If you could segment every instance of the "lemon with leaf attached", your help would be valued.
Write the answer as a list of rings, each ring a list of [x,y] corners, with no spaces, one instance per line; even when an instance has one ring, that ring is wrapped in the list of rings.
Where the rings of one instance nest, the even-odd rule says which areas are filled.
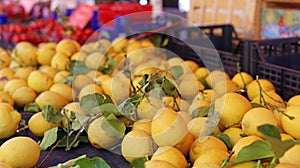
[[[10,137],[15,134],[17,129],[18,129],[19,122],[21,121],[21,114],[14,109],[10,104],[6,103],[0,103],[0,139],[6,138]]]

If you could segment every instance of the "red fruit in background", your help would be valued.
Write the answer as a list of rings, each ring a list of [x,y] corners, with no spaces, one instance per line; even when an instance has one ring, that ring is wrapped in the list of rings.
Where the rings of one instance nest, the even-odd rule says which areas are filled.
[[[11,2],[3,8],[6,13],[7,13],[9,18],[19,19],[24,20],[25,18],[25,10],[23,6],[17,2]]]

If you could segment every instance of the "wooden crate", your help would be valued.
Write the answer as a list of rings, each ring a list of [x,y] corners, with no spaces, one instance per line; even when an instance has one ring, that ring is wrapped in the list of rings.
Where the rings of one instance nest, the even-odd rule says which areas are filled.
[[[259,28],[260,24],[259,23],[261,15],[260,10],[261,12],[261,0],[191,0],[190,5],[190,10],[187,15],[187,18],[192,22],[198,26],[210,25],[225,24],[233,24],[237,32],[241,38],[254,39],[259,39]]]

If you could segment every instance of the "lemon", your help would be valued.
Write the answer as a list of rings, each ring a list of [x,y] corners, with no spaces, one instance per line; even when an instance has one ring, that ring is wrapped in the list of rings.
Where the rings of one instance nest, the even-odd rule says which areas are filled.
[[[157,112],[153,118],[151,126],[151,134],[155,143],[159,146],[173,146],[177,144],[184,138],[187,133],[187,127],[185,121],[180,117],[178,113],[173,110],[169,108],[162,108],[157,111]]]
[[[290,106],[300,106],[300,95],[296,95],[292,97],[288,100],[287,105]]]
[[[78,61],[85,62],[85,60],[87,57],[87,53],[79,51],[79,52],[74,53],[71,57],[71,61],[72,60]]]
[[[96,70],[101,67],[103,67],[103,66],[107,60],[107,57],[103,54],[100,52],[94,52],[90,54],[89,54],[85,60],[85,65],[89,68],[95,70]]]
[[[32,71],[28,77],[27,82],[29,87],[31,88],[38,93],[49,90],[49,89],[52,85],[53,84],[53,80],[46,74],[38,70],[34,70],[36,71]]]
[[[56,47],[56,51],[59,53],[61,53],[66,56],[69,57],[70,57],[75,53],[78,51],[79,51],[78,44],[76,44],[74,40],[68,39],[64,39],[60,41],[59,41]]]
[[[9,139],[0,146],[0,162],[6,163],[7,164],[13,167],[21,167],[25,168],[34,167],[38,160],[39,160],[40,154],[40,148],[37,142],[32,139],[28,137],[20,136]]]
[[[15,71],[13,69],[7,68],[3,68],[5,69],[1,69],[0,72],[0,80],[1,78],[0,83],[0,90],[2,90],[3,91],[5,84],[10,80],[16,77],[14,77]]]
[[[89,84],[87,85],[80,90],[78,97],[79,101],[81,101],[82,97],[86,96],[87,95],[96,93],[101,94],[103,94],[103,90],[102,89],[99,85],[95,84]]]
[[[17,69],[22,67],[25,65],[20,65],[22,64],[16,61],[17,60],[12,60],[10,63],[9,67],[7,67],[13,70],[17,70]]]
[[[220,80],[214,83],[213,87],[212,87],[213,89],[217,94],[222,96],[223,95],[226,93],[234,92],[235,91],[240,89],[238,85],[234,82],[232,80],[228,80],[228,79],[226,80]]]
[[[38,44],[38,48],[50,48],[56,50],[57,43],[53,42],[48,42],[44,43],[40,43]]]
[[[182,97],[186,99],[193,98],[195,96],[196,96],[199,91],[199,90],[203,90],[205,88],[203,87],[199,88],[199,86],[197,80],[194,78],[189,78],[188,80],[184,80],[179,83],[179,89]]]
[[[9,67],[10,63],[11,63],[12,59],[6,51],[0,51],[0,69],[6,68]]]
[[[27,81],[28,77],[30,74],[34,69],[33,67],[22,67],[20,68],[19,68],[15,71],[14,76],[16,78],[22,79]]]
[[[237,141],[235,145],[233,147],[232,151],[234,151],[233,155],[232,156],[233,159],[237,157],[238,155],[238,154],[242,148],[249,145],[258,140],[262,140],[262,138],[257,136],[249,135],[251,136],[244,137]]]
[[[206,76],[205,80],[210,88],[213,88],[213,86],[216,82],[221,81],[223,81],[230,80],[230,76],[225,72],[220,70],[213,70],[215,71],[211,71],[207,77]]]
[[[223,131],[223,134],[225,134],[229,136],[231,145],[234,146],[237,142],[237,141],[241,139],[242,138],[241,134],[242,136],[243,132],[241,128],[233,127],[231,127]]]
[[[86,75],[90,76],[91,78],[95,79],[100,76],[103,75],[102,72],[95,70],[90,70]]]
[[[233,76],[232,81],[236,83],[240,88],[245,89],[246,89],[247,84],[248,84],[253,81],[253,78],[249,73],[245,72],[239,72],[241,73],[237,73]]]
[[[3,103],[7,103],[11,105],[12,106],[14,106],[14,100],[12,96],[5,92],[1,91],[0,92],[0,102]]]
[[[45,47],[39,47],[36,54],[37,54],[37,62],[41,65],[49,65],[51,64],[51,60],[56,53],[56,52],[55,48]]]
[[[189,131],[193,136],[196,140],[200,135],[200,133],[203,128],[205,125],[208,118],[206,117],[197,117],[193,119],[187,124],[187,126]],[[219,132],[219,128],[217,126],[214,130],[214,133],[218,133]]]
[[[25,87],[21,87],[16,90],[13,94],[12,96],[14,100],[16,106],[17,105],[19,107],[23,107],[28,104],[34,102],[36,97],[37,97],[37,95],[34,91],[34,90],[26,86]]]
[[[21,79],[11,79],[13,80],[9,80],[5,85],[3,91],[9,93],[10,95],[14,95],[13,94],[18,88],[22,87],[27,86],[27,82],[25,80]]]
[[[129,81],[124,80],[116,77],[112,78],[109,78],[105,80],[101,83],[101,86],[105,94],[108,94],[117,104],[123,101],[127,98],[129,97],[129,88],[130,86]]]
[[[168,58],[167,63],[168,67],[171,68],[175,66],[180,66],[183,70],[183,74],[192,73],[192,72],[188,64],[184,64],[186,63],[179,57],[173,57],[169,59]]]
[[[147,168],[176,168],[174,165],[166,161],[160,160],[150,160],[146,162],[145,161],[144,167]]]
[[[37,64],[37,49],[34,45],[29,42],[25,42],[25,41],[17,44],[13,50],[12,55],[13,58],[19,63],[24,66],[36,66]]]
[[[228,93],[219,98],[215,101],[215,111],[221,115],[220,122],[221,125],[226,127],[227,126],[237,122],[252,108],[251,104],[246,98],[239,94],[235,93]]]
[[[40,67],[39,70],[44,73],[51,77],[53,79],[58,71],[57,69],[52,67],[48,65],[44,65]]]
[[[12,168],[10,165],[3,163],[0,162],[0,168]]]
[[[131,163],[134,159],[140,158],[146,156],[152,156],[153,152],[154,152],[155,148],[152,138],[145,132],[141,130],[132,130],[124,136],[124,137],[121,144],[121,149],[122,155],[127,161]]]
[[[157,160],[166,161],[170,163],[176,167],[179,168],[186,168],[187,166],[187,161],[185,157],[179,150],[174,147],[170,146],[162,146],[164,147],[159,147],[154,153],[151,159],[152,160]]]
[[[285,116],[281,116],[281,124],[284,131],[290,135],[296,138],[296,139],[300,139],[300,130],[298,126],[298,125],[300,121],[300,116],[299,109],[300,111],[300,106],[289,106],[283,111],[288,115],[294,117],[292,120]]]
[[[96,77],[95,81],[98,83],[96,84],[100,84],[100,86],[105,79],[111,78],[111,76],[104,74],[102,75],[101,75],[97,77]]]
[[[187,124],[193,119],[191,115],[187,112],[183,111],[178,111],[178,113],[185,122]]]
[[[143,98],[141,102],[138,104],[137,109],[137,114],[138,118],[143,119],[152,119],[156,113],[158,109],[160,109],[162,106],[162,104],[160,100],[156,98],[152,97],[147,98],[146,96],[145,98]]]
[[[181,151],[182,154],[187,157],[189,153],[190,148],[194,140],[194,139],[193,135],[189,132],[187,132],[186,136],[180,141],[182,142],[180,142],[174,146],[176,148]]]
[[[265,93],[264,91],[262,94],[262,95],[264,99],[267,104],[265,104],[262,102],[260,103],[261,99],[260,101],[261,97],[259,96],[255,97],[251,102],[252,103],[257,103],[262,105],[271,110],[273,110],[276,108],[274,107],[281,108],[285,108],[286,106],[286,105],[282,98],[273,90],[271,91],[269,91]]]
[[[205,153],[200,154],[196,159],[194,163],[194,166],[196,166],[202,163],[214,163],[220,165],[222,164],[222,161],[226,159],[229,155],[227,151],[215,149],[211,149],[206,151],[205,152]]]
[[[52,91],[45,91],[41,93],[40,93],[36,99],[35,100],[35,101],[42,110],[45,105],[53,105],[56,110],[60,110],[68,103],[64,97],[60,94],[56,92]]]
[[[177,97],[174,101],[174,98],[170,96],[164,96],[163,99],[163,106],[166,107],[171,108],[176,111],[188,111],[190,105],[186,100],[182,99],[179,97]]]
[[[92,122],[89,126],[87,133],[88,134],[88,138],[90,142],[94,147],[99,148],[103,148],[108,149],[116,145],[121,141],[119,140],[121,139],[112,137],[110,134],[101,127],[101,124],[104,118],[105,117],[100,117]]]
[[[280,163],[278,164],[273,168],[300,168],[300,166],[294,165],[296,164],[284,163]]]
[[[63,83],[66,79],[66,78],[70,76],[70,72],[68,71],[59,71],[59,73],[58,71],[54,77],[54,80],[53,78],[54,83]]]
[[[193,168],[221,168],[221,166],[215,163],[200,163],[197,165],[193,165]]]
[[[300,166],[300,159],[299,161],[300,155],[300,144],[297,144],[295,145],[287,151],[285,153],[279,160],[280,163],[286,163],[293,164],[297,166]]]
[[[21,119],[21,114],[18,112],[14,110],[13,106],[7,103],[0,103],[0,121],[1,119],[0,126],[0,139],[6,138],[10,137],[16,133],[16,131],[18,128],[19,123]]]
[[[70,63],[71,63],[69,58],[66,56],[60,53],[56,53],[51,60],[51,64],[50,62],[51,67],[55,68],[61,71],[66,70],[68,70],[70,67]]]
[[[132,130],[141,130],[145,132],[149,135],[151,135],[151,126],[152,120],[150,119],[141,119],[136,121],[135,121],[132,126]]]
[[[46,131],[55,127],[57,127],[61,124],[59,123],[53,123],[49,122],[43,117],[42,112],[37,112],[39,113],[36,113],[32,116],[31,117],[28,122],[29,130],[35,135],[39,137],[42,137]]]
[[[67,128],[68,126],[68,119],[66,117],[70,118],[71,112],[81,114],[79,115],[86,116],[86,113],[82,110],[79,102],[71,102],[66,105],[65,105],[61,111],[61,112],[64,116],[62,120],[62,123],[63,127]]]
[[[115,38],[112,42],[112,46],[113,48],[116,52],[120,52],[124,50],[125,50],[126,46],[127,48],[128,39],[127,39],[123,37],[119,37]]]
[[[196,77],[198,80],[203,78],[203,79],[207,77],[209,73],[209,70],[207,68],[203,67],[199,67],[194,73]]]
[[[205,154],[206,151],[213,149],[226,151],[227,153],[227,148],[223,141],[213,136],[207,136],[205,137],[201,137],[201,139],[199,138],[195,139],[190,148],[189,155],[191,162],[194,163],[194,162],[198,156],[202,155],[200,154]]]
[[[261,108],[254,108],[248,111],[244,116],[241,122],[242,129],[245,134],[250,135],[254,135],[262,137],[264,136],[257,130],[257,127],[266,124],[270,124],[278,128],[278,124],[277,120],[274,115],[273,112],[265,108],[259,107]]]
[[[295,138],[288,134],[284,133],[280,133],[281,139],[282,141],[290,139],[293,140],[295,140]]]
[[[65,99],[68,103],[69,102],[73,101],[76,93],[75,92],[69,85],[61,83],[56,83],[54,84],[53,84],[49,90],[49,91],[53,91],[58,93],[62,95]]]
[[[247,94],[250,100],[252,100],[256,97],[260,95],[260,91],[259,86],[256,80],[255,80],[251,82],[247,85]],[[275,88],[273,84],[269,81],[265,79],[260,79],[258,80],[262,88],[262,90],[264,90],[266,92],[274,90],[275,92]]]
[[[190,60],[185,60],[184,62],[188,65],[192,72],[194,72],[199,69],[199,65],[194,61]]]
[[[73,78],[72,87],[73,89],[78,92],[87,85],[90,84],[96,83],[95,82],[91,77],[84,74],[78,74],[80,75],[75,76],[74,80]]]

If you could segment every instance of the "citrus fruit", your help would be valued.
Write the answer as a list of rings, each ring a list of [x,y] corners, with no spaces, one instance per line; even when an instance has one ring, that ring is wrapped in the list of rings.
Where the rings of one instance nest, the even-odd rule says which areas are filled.
[[[86,96],[87,95],[96,93],[101,94],[103,94],[103,90],[102,89],[99,85],[95,84],[89,84],[87,85],[80,90],[78,97],[79,101],[81,101],[82,97]]]
[[[66,71],[59,71],[59,73],[58,71],[54,77],[53,81],[55,82],[53,83],[64,83],[68,76],[69,77],[70,76],[70,72]]]
[[[232,151],[234,151],[234,154],[232,156],[233,159],[237,157],[238,155],[238,154],[242,148],[249,145],[258,140],[262,140],[262,138],[258,136],[252,136],[254,135],[250,136],[252,135],[245,137],[244,137],[238,140],[234,146],[233,147]]]
[[[247,94],[249,99],[252,100],[256,97],[260,95],[260,91],[259,84],[257,83],[259,82],[261,86],[262,90],[264,90],[266,92],[270,91],[275,90],[275,88],[273,84],[269,81],[265,79],[259,79],[258,81],[254,80],[247,85]]]
[[[75,92],[69,85],[61,83],[55,83],[50,87],[49,91],[53,91],[58,93],[62,95],[65,99],[68,103],[69,102],[73,101],[76,94]]]
[[[200,135],[200,133],[203,128],[205,125],[208,118],[206,117],[197,117],[193,119],[187,124],[187,126],[189,131],[193,136],[196,140]],[[218,133],[219,131],[218,127],[217,126],[214,130],[214,133]]]
[[[64,39],[60,41],[59,41],[56,47],[56,51],[59,53],[61,53],[67,56],[67,57],[71,57],[72,55],[78,51],[79,51],[77,44],[75,44],[75,41],[70,39]]]
[[[36,54],[37,54],[37,62],[42,65],[50,65],[51,61],[51,60],[56,53],[55,47],[54,49],[50,47],[39,47]]]
[[[12,96],[7,93],[3,91],[0,91],[0,102],[3,103],[7,103],[11,105],[12,106],[14,106],[14,100]]]
[[[203,79],[207,77],[209,73],[209,70],[207,68],[203,67],[199,67],[194,73],[197,79],[200,80],[198,79]]]
[[[17,43],[17,44],[13,50],[12,55],[13,58],[20,64],[24,66],[36,66],[37,64],[37,49],[34,45],[29,42],[22,41],[24,42],[22,42]]]
[[[103,54],[100,52],[94,52],[90,54],[89,54],[85,60],[85,65],[89,68],[93,70],[96,70],[103,66],[107,60],[107,57]]]
[[[3,91],[8,93],[12,96],[15,91],[19,88],[22,87],[27,86],[27,82],[25,80],[21,79],[11,79],[13,80],[9,80],[5,85]]]
[[[290,106],[300,106],[300,95],[296,95],[292,97],[288,100],[287,105]]]
[[[152,120],[150,119],[141,119],[136,121],[135,121],[132,126],[132,130],[141,130],[145,132],[149,135],[151,135],[151,126]]]
[[[14,100],[16,106],[17,105],[19,107],[23,107],[28,104],[31,103],[32,103],[36,100],[35,99],[37,96],[36,92],[32,89],[26,86],[18,88],[15,92],[14,92],[12,96]]]
[[[152,97],[147,98],[146,96],[145,98],[143,98],[141,102],[138,104],[137,109],[137,114],[138,118],[143,119],[152,119],[156,113],[158,109],[160,109],[162,106],[162,104],[160,100],[156,98]]]
[[[241,128],[233,127],[231,127],[227,129],[222,132],[222,133],[227,135],[229,136],[231,145],[234,146],[237,142],[239,140],[242,138],[243,132]]]
[[[195,62],[191,60],[185,60],[185,62],[184,60],[185,64],[187,64],[191,70],[193,72],[194,72],[199,69],[199,65]]]
[[[152,160],[159,160],[166,161],[170,163],[176,167],[179,168],[186,168],[187,166],[187,161],[185,157],[179,150],[174,147],[170,146],[162,146],[164,147],[159,147],[154,153],[151,159]]]
[[[31,88],[38,93],[40,93],[47,90],[52,86],[53,82],[53,80],[46,74],[38,70],[34,70],[36,71],[32,71],[28,77],[27,82],[29,87]]]
[[[51,67],[58,69],[59,71],[68,70],[70,67],[70,63],[71,63],[68,57],[60,53],[56,53],[51,60],[51,64],[50,62]]]
[[[35,68],[29,67],[23,67],[19,68],[15,71],[14,76],[16,78],[22,79],[27,81],[28,77],[30,74],[34,69]]]
[[[294,117],[294,119],[289,119],[289,118],[285,116],[281,116],[281,124],[284,131],[290,135],[296,138],[296,139],[300,139],[300,129],[298,125],[299,125],[300,119],[300,114],[299,109],[300,111],[300,106],[289,106],[283,111],[288,115]]]
[[[293,164],[297,166],[300,166],[300,159],[299,161],[300,155],[300,144],[297,144],[295,145],[291,148],[285,152],[285,153],[279,160],[280,163],[286,163]]]
[[[286,106],[286,105],[282,98],[273,90],[272,91],[264,92],[263,91],[262,95],[266,103],[265,105],[263,101],[262,101],[260,96],[255,97],[251,102],[252,103],[257,103],[262,105],[271,110],[274,110],[276,108],[285,108]],[[261,101],[263,102],[260,102]]]
[[[28,122],[28,126],[30,131],[35,135],[39,137],[42,137],[46,131],[55,127],[57,127],[61,124],[59,123],[52,123],[47,121],[43,116],[42,112],[38,112],[31,116],[31,117]]]
[[[15,134],[17,129],[18,129],[19,122],[21,121],[21,114],[14,109],[13,106],[7,103],[0,103],[0,139],[6,138],[10,137]]]
[[[248,84],[253,81],[253,78],[249,73],[245,72],[239,72],[241,73],[237,73],[233,76],[232,81],[236,83],[240,88],[245,89],[246,89],[247,84]]]
[[[273,168],[300,168],[300,166],[294,165],[296,164],[284,163],[280,163],[278,164]]]
[[[176,168],[174,165],[166,161],[160,160],[150,160],[146,162],[145,161],[144,167],[147,168]]]
[[[200,164],[201,163],[214,163],[220,165],[222,164],[222,161],[226,159],[229,155],[227,151],[215,149],[212,149],[205,151],[205,153],[203,153],[197,156],[197,157],[193,165],[196,166]]]
[[[74,90],[78,92],[84,87],[89,84],[91,84],[95,83],[93,79],[91,77],[84,74],[80,74],[76,76],[75,76],[74,80],[73,78],[72,86]]]
[[[226,72],[218,70],[213,70],[215,71],[211,71],[207,77],[205,79],[206,82],[210,88],[213,88],[213,86],[216,82],[221,81],[225,81],[230,79],[229,75]]]
[[[35,101],[42,110],[45,105],[53,105],[56,110],[60,110],[68,103],[64,97],[60,94],[56,92],[52,91],[45,91],[41,93],[40,93],[36,99],[35,100]]]

